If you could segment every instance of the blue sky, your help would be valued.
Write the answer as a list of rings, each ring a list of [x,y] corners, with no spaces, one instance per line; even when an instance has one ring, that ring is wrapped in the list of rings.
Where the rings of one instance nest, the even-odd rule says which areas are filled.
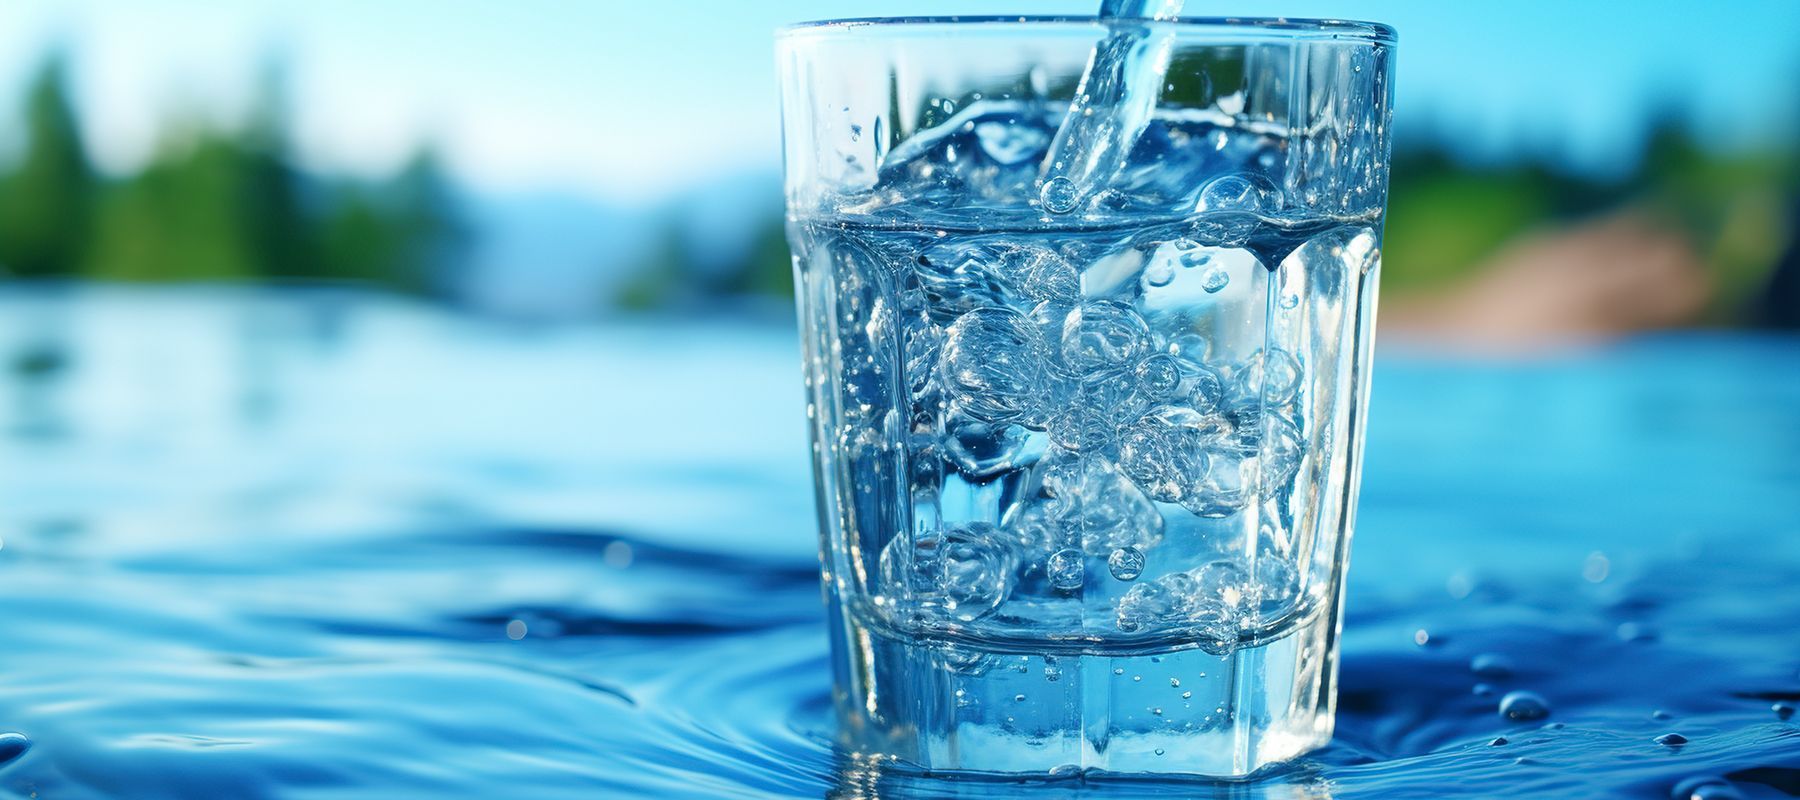
[[[12,109],[20,80],[50,43],[65,42],[75,57],[78,99],[89,123],[96,157],[110,170],[128,169],[154,147],[156,126],[173,110],[228,119],[240,107],[262,53],[282,51],[291,63],[301,155],[314,168],[374,174],[390,168],[424,137],[442,145],[459,177],[486,191],[560,188],[620,202],[660,198],[722,175],[774,169],[779,160],[771,32],[782,23],[822,17],[954,13],[1085,13],[1093,2],[970,0],[839,1],[692,0],[683,14],[654,2],[515,0],[233,0],[10,0],[0,5],[0,104]],[[1385,21],[1400,28],[1399,103],[1402,125],[1428,125],[1457,135],[1472,153],[1500,155],[1525,144],[1598,169],[1629,161],[1647,108],[1662,97],[1677,98],[1722,147],[1800,136],[1800,1],[1778,0],[1697,3],[1674,0],[1514,0],[1483,3],[1436,0],[1193,0],[1192,12],[1268,16],[1332,16]]]

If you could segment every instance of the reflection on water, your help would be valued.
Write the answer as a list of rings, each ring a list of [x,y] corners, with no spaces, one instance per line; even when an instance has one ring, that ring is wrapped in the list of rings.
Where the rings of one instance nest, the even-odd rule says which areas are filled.
[[[0,735],[0,797],[520,796],[841,797],[1200,797],[1204,798],[1665,797],[1684,781],[1712,780],[1746,798],[1800,795],[1800,654],[1796,491],[1800,481],[1800,347],[1795,341],[1714,336],[1664,339],[1540,362],[1461,364],[1382,354],[1345,636],[1339,733],[1332,747],[1257,781],[1229,784],[953,782],[834,752],[794,337],[786,328],[715,323],[538,330],[471,321],[396,302],[346,295],[86,290],[1,294],[0,597]],[[1502,698],[1522,690],[1542,697],[1549,715],[1520,721],[1501,715]]]

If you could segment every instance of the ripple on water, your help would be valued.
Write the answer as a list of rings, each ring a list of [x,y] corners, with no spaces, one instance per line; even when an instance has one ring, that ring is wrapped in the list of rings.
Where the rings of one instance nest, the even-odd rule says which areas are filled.
[[[1800,667],[1792,652],[1800,537],[1787,536],[1792,454],[1800,424],[1800,347],[1747,340],[1645,342],[1553,363],[1472,366],[1381,363],[1344,635],[1337,739],[1327,748],[1248,783],[1123,782],[1074,769],[1035,782],[951,781],[834,750],[829,659],[811,539],[811,485],[802,458],[732,449],[749,430],[708,433],[688,452],[666,433],[707,419],[657,419],[694,408],[678,401],[618,412],[619,375],[642,376],[648,397],[681,398],[731,382],[730,411],[768,420],[790,411],[792,331],[600,334],[608,347],[535,335],[520,343],[441,318],[455,336],[419,336],[413,306],[342,335],[414,337],[243,354],[277,372],[297,363],[295,409],[356,409],[367,425],[316,412],[270,423],[250,447],[185,451],[183,442],[243,442],[242,419],[197,433],[156,416],[90,420],[70,408],[67,443],[0,439],[0,463],[47,463],[0,480],[0,606],[7,609],[0,677],[0,733],[0,792],[43,797],[129,795],[129,787],[159,787],[165,796],[261,797],[342,791],[355,796],[634,797],[1061,797],[1388,800],[1491,797],[1704,798],[1800,796]],[[568,380],[513,407],[420,414],[471,394],[470,373],[501,386],[549,373]],[[233,382],[173,356],[161,391],[173,408]],[[1444,412],[1442,401],[1503,391],[1547,400],[1498,408],[1479,426]],[[1089,585],[1141,581],[1137,554],[1093,553]],[[633,420],[633,444],[583,447],[573,435],[612,418]],[[1556,723],[1495,714],[1523,689],[1554,700]],[[100,385],[133,385],[138,365],[109,366],[104,352],[73,361]],[[257,305],[212,328],[175,313],[198,339],[185,353],[213,351]],[[139,448],[110,448],[78,431],[131,429]],[[125,339],[152,348],[184,335],[180,327]],[[583,519],[594,526],[518,525],[494,519]],[[1584,559],[1603,548],[1611,567],[1583,575]],[[76,326],[128,318],[112,312],[71,316]],[[466,454],[512,451],[516,469]],[[370,368],[371,351],[416,369]],[[413,449],[385,457],[379,446],[390,435]],[[1677,725],[1690,745],[1657,745]],[[767,409],[750,389],[767,372]],[[1077,680],[1066,662],[1042,679]],[[1596,496],[1637,498],[1596,509]],[[662,385],[687,368],[691,384]],[[422,402],[377,407],[396,395]]]

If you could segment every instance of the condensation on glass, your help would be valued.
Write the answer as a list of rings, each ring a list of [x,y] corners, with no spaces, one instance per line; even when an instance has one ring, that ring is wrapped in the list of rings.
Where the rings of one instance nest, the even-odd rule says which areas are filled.
[[[1138,24],[1121,33],[1088,20],[964,20],[818,24],[780,35],[787,201],[795,269],[842,747],[923,769],[992,772],[1241,775],[1320,746],[1331,737],[1341,596],[1355,506],[1389,149],[1391,29],[1363,23],[1220,21]],[[1165,49],[1168,67],[1150,118],[1122,161],[1063,214],[1044,207],[1045,156],[1095,47],[1124,34]]]

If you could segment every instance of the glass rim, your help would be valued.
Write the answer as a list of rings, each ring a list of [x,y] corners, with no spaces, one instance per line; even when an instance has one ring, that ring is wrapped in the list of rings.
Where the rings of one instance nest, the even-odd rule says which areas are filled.
[[[1348,40],[1393,45],[1398,41],[1397,31],[1391,26],[1378,22],[1334,19],[1229,17],[1179,17],[1165,20],[1129,20],[1134,23],[1154,27],[1172,27],[1181,32],[1206,32],[1243,35],[1250,34],[1251,38]],[[1106,24],[1107,20],[1091,15],[962,15],[956,16],[912,16],[841,18],[794,23],[777,28],[776,37],[784,39],[810,35],[833,35],[860,31],[919,32],[929,28],[950,26],[967,27],[985,26],[1023,30],[1036,30],[1061,27],[1087,27]]]

